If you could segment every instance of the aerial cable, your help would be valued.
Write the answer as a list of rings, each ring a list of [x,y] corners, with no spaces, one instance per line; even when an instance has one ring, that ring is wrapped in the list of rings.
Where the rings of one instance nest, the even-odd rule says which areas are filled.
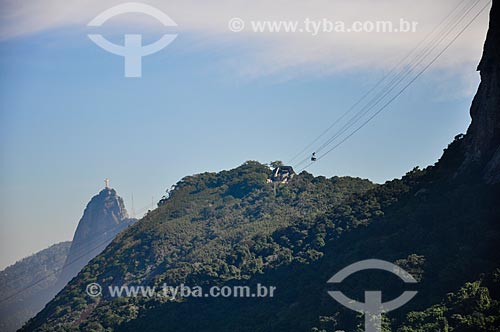
[[[364,116],[387,96],[402,82],[412,74],[415,69],[431,54],[442,41],[446,39],[457,26],[470,12],[477,4],[481,0],[476,0],[475,4],[466,11],[458,21],[442,36],[436,42],[432,41],[433,44],[428,46],[424,51],[419,54],[419,58],[415,58],[416,62],[414,60],[405,70],[394,77],[390,84],[381,91],[351,119],[332,137],[318,148],[314,152],[319,152],[329,145],[353,126]]]
[[[467,10],[467,6],[460,12],[466,11],[453,25],[449,30],[449,26],[453,23],[449,22],[444,30],[448,29],[445,35],[440,37],[436,44],[436,36],[424,50],[420,52],[418,56],[412,61],[411,66],[406,68],[404,72],[398,74],[392,79],[390,84],[385,87],[366,105],[353,117],[332,137],[328,140],[318,149],[315,152],[321,151],[328,145],[349,129],[364,116],[365,116],[367,112],[379,103],[399,84],[406,79],[423,60],[432,53],[437,46],[452,32],[461,20],[468,15],[468,14],[477,4],[480,1],[478,0]],[[296,166],[300,165],[306,162],[310,158],[306,157],[298,164]]]
[[[312,142],[291,159],[289,163],[290,163],[307,150],[315,143],[320,139],[336,125],[346,116],[368,96],[389,77],[398,69],[400,68],[402,63],[403,63],[414,53],[418,50],[420,46],[430,38],[455,12],[466,0],[462,0],[440,23],[404,57],[381,79],[353,105],[339,118],[331,125],[325,130]],[[299,166],[309,160],[309,155],[297,164],[294,166]],[[398,73],[391,81],[387,86],[392,85],[397,78],[401,73]],[[412,62],[413,62],[422,54],[422,50],[415,58]],[[430,47],[428,45],[426,49],[425,47],[423,53]],[[375,98],[379,97],[381,93],[379,92]],[[375,99],[372,98],[367,105]],[[382,91],[387,88],[383,87]],[[467,6],[462,9],[464,11]],[[314,151],[318,153],[318,150]],[[450,22],[448,22],[449,27]],[[435,40],[435,36],[433,40]]]
[[[491,0],[487,2],[487,3],[466,25],[445,47],[443,50],[442,50],[409,82],[393,97],[387,102],[375,113],[341,141],[334,146],[322,155],[317,158],[318,161],[324,157],[346,141],[367,124],[376,116],[386,108],[410,86],[441,56],[466,30],[479,16],[491,3]],[[312,162],[306,166],[299,171],[300,172],[306,169],[314,163]]]
[[[440,23],[404,57],[381,79],[371,88],[356,102],[344,113],[336,120],[307,146],[293,157],[288,163],[291,163],[310,148],[315,143],[329,131],[369,95],[384,81],[395,71],[400,67],[402,63],[412,55],[426,40],[438,30],[441,26],[466,0],[462,0]],[[298,165],[306,161],[309,158],[306,158],[297,165]]]

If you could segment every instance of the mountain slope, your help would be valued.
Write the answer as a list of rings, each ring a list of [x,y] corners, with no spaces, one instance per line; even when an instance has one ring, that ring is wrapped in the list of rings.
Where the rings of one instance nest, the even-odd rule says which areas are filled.
[[[0,288],[2,291],[2,299],[18,294],[10,299],[0,303],[0,330],[5,332],[14,331],[21,327],[23,323],[40,311],[43,307],[55,294],[51,289],[56,283],[72,242],[68,241],[55,244],[45,249],[19,261],[0,272]],[[28,285],[30,285],[40,280],[44,280],[34,287],[26,291],[20,292]]]
[[[414,273],[420,281],[418,287],[419,295],[401,311],[390,314],[393,331],[406,324],[404,314],[410,311],[423,310],[442,301],[449,292],[457,291],[469,281],[478,280],[483,272],[493,272],[500,264],[497,244],[500,239],[500,213],[492,207],[498,206],[499,190],[477,182],[480,176],[459,183],[435,176],[432,169],[411,172],[402,180],[397,180],[357,197],[312,221],[299,223],[276,231],[265,241],[259,243],[259,247],[279,247],[278,252],[290,252],[290,257],[285,264],[256,275],[244,284],[260,284],[277,286],[277,296],[271,299],[190,299],[182,303],[149,303],[136,317],[126,314],[126,308],[141,303],[133,299],[113,300],[109,306],[99,303],[98,310],[89,317],[91,322],[81,328],[108,326],[112,312],[119,312],[125,319],[136,318],[115,326],[118,331],[171,331],[309,331],[315,327],[329,331],[340,330],[352,331],[362,319],[334,302],[326,293],[331,288],[325,283],[335,272],[352,263],[363,259],[376,258],[394,262]],[[394,279],[387,285],[387,275],[374,276],[365,273],[349,282],[344,292],[362,301],[364,289],[382,289],[388,298],[394,298],[401,293],[403,286]],[[207,279],[201,276],[187,284],[201,284]],[[500,297],[496,289],[489,289],[497,302]],[[318,233],[325,242],[324,246],[318,245]],[[477,329],[474,331],[498,331],[497,326],[488,330]],[[309,255],[312,246],[318,253]],[[243,284],[235,281],[223,284]],[[496,311],[497,325],[500,314]],[[264,257],[264,253],[253,251]],[[330,325],[335,321],[335,329]]]
[[[217,173],[206,173],[185,178],[179,182],[168,198],[160,203],[159,207],[120,235],[108,246],[104,252],[89,263],[80,273],[25,329],[30,331],[36,323],[42,325],[41,329],[51,330],[60,322],[69,329],[83,323],[80,317],[109,312],[109,324],[114,324],[123,318],[110,307],[115,305],[114,301],[96,303],[85,294],[85,288],[89,280],[101,282],[103,286],[109,284],[137,283],[158,284],[165,282],[174,285],[184,282],[195,282],[209,283],[213,281],[244,280],[271,268],[289,263],[294,257],[292,251],[273,243],[272,235],[278,230],[312,219],[334,206],[339,205],[354,193],[360,193],[375,187],[370,181],[352,178],[314,178],[309,175],[297,177],[288,185],[280,185],[275,197],[272,184],[265,183],[271,172],[267,167],[255,162],[248,162],[234,170]],[[306,262],[320,253],[312,247],[301,255],[300,259]],[[138,306],[149,305],[146,301]],[[315,246],[322,246],[320,241]]]

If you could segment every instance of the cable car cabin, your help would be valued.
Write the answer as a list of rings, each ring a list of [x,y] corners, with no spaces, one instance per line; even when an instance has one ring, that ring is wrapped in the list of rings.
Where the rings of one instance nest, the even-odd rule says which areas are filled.
[[[317,152],[313,152],[311,157],[311,161],[313,162],[317,160],[316,153]]]
[[[279,166],[274,169],[270,178],[270,182],[278,182],[285,183],[294,177],[296,173],[294,171],[292,166]]]

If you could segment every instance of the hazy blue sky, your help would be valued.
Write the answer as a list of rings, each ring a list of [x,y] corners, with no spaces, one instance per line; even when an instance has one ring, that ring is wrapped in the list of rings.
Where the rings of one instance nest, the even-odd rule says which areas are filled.
[[[220,14],[205,18],[198,12],[191,17],[186,8],[176,17],[176,7],[164,8],[179,24],[179,37],[167,48],[143,59],[143,77],[138,79],[123,78],[123,58],[105,52],[88,39],[85,23],[107,7],[93,3],[85,9],[88,15],[69,23],[65,21],[58,24],[58,16],[33,19],[36,14],[9,1],[5,8],[23,12],[19,31],[3,29],[0,47],[0,268],[59,241],[70,240],[86,204],[104,185],[103,178],[110,177],[111,184],[124,199],[129,210],[133,193],[136,210],[159,199],[166,189],[186,175],[232,168],[248,160],[268,161],[290,159],[339,116],[383,75],[393,62],[419,41],[457,2],[445,1],[427,23],[422,15],[432,7],[432,2],[423,1],[420,15],[421,33],[402,37],[379,37],[385,42],[369,44],[379,36],[353,35],[339,41],[339,50],[334,44],[306,53],[310,41],[305,37],[283,36],[282,44],[274,44],[272,38],[225,33],[216,23],[203,25],[204,19],[225,22],[232,14]],[[316,175],[351,175],[382,182],[402,175],[416,165],[424,166],[434,163],[455,135],[465,131],[470,121],[468,111],[479,76],[475,72],[486,30],[487,15],[483,14],[466,35],[428,72],[384,112],[350,140],[308,170]],[[153,41],[160,35],[149,30],[148,40]],[[122,42],[114,35],[115,43]]]

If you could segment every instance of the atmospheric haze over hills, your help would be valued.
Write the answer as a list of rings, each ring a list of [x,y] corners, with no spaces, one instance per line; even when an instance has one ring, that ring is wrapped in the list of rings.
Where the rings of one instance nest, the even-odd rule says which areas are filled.
[[[80,220],[72,241],[56,244],[46,249],[20,261],[0,272],[0,287],[3,293],[0,305],[0,330],[7,332],[15,331],[40,310],[93,258],[101,252],[114,239],[117,234],[135,222],[137,220],[129,218],[122,199],[114,189],[106,187],[97,195],[90,200]]]
[[[184,52],[177,68],[163,64],[161,71],[136,81],[112,81],[101,75],[108,89],[77,91],[80,99],[87,91],[99,104],[98,112],[111,108],[112,129],[101,130],[92,111],[77,121],[64,109],[92,146],[86,161],[69,160],[69,155],[82,152],[73,144],[79,132],[67,136],[64,165],[73,164],[82,181],[93,172],[111,169],[124,178],[148,179],[157,187],[169,190],[141,219],[129,218],[124,201],[108,184],[89,200],[70,242],[57,243],[0,271],[0,330],[27,332],[133,332],[140,331],[337,332],[341,331],[412,332],[442,331],[457,332],[500,332],[500,0],[463,0],[437,30],[435,39],[451,32],[443,44],[423,43],[408,65],[402,62],[361,99],[356,112],[341,115],[337,131],[320,132],[327,118],[315,110],[322,105],[330,112],[332,102],[353,82],[343,77],[333,86],[326,80],[284,82],[270,92],[246,81],[240,91],[213,78],[202,83],[202,66],[189,67],[190,55]],[[378,128],[336,157],[347,160],[358,146],[380,146],[356,164],[342,159],[345,166],[373,171],[374,166],[368,162],[377,158],[387,165],[396,150],[386,149],[381,138],[391,132],[389,140],[398,141],[401,158],[416,156],[414,141],[428,139],[440,156],[426,167],[408,167],[404,175],[380,184],[358,176],[318,176],[309,172],[313,166],[335,171],[324,164],[327,155],[370,125],[389,105],[402,111],[393,115],[416,127],[423,112],[439,132],[453,131],[449,114],[421,108],[419,95],[408,94],[420,77],[448,50],[449,67],[440,63],[437,68],[449,70],[475,50],[449,52],[449,48],[490,6],[488,31],[477,70],[481,80],[470,107],[457,108],[456,112],[472,119],[465,134],[454,132],[443,146],[435,143],[432,134],[391,131],[394,119],[372,126]],[[289,68],[299,71],[304,62],[327,67],[330,48],[302,49],[305,36],[295,37],[296,53],[289,50],[292,34],[283,39],[268,38],[270,51],[262,52],[252,43],[246,46],[275,65],[276,72]],[[2,32],[5,38],[31,38],[28,34],[76,23],[98,4],[91,2],[86,9],[66,5],[59,7],[64,15],[70,8],[76,15],[63,20],[59,14],[43,12],[35,23],[25,18],[37,4],[7,4],[21,23]],[[313,135],[319,137],[289,161],[253,159],[251,146],[259,146],[263,156],[293,152],[311,132],[289,129],[291,122],[314,124]],[[173,186],[168,182],[195,161],[199,170],[209,169],[217,155],[213,150],[226,155],[217,165],[245,156],[237,167],[216,171],[186,172]],[[165,296],[168,292],[113,292],[117,289],[154,289],[169,286],[171,292],[185,286],[201,290],[202,296]],[[144,90],[183,101],[159,103],[160,117],[153,117],[148,111]],[[256,289],[273,288],[272,296],[249,295],[235,296],[214,295],[213,289]],[[355,48],[345,66],[368,66]],[[377,40],[374,35],[360,47],[366,52],[375,44],[391,45],[387,39]],[[72,97],[60,92],[61,98],[75,107],[92,108],[88,104],[78,105]],[[126,173],[139,163],[157,171]],[[395,299],[412,293],[411,298],[394,311]],[[145,117],[125,120],[130,110],[145,112]],[[146,127],[146,131],[122,125],[132,119]],[[333,97],[316,101],[314,87]],[[226,111],[236,105],[242,108],[242,118]],[[195,31],[203,26],[188,20],[184,23]],[[168,156],[169,162],[153,163],[155,156]],[[252,112],[256,98],[267,106]],[[184,114],[185,109],[201,107],[204,112]],[[393,43],[414,43],[413,37],[403,41],[400,34]],[[196,156],[188,160],[185,147],[194,149]],[[430,85],[422,96],[428,98],[437,85]],[[217,55],[201,52],[212,64]],[[366,262],[383,264],[386,268],[367,267]],[[155,144],[148,146],[156,129],[159,133]],[[125,152],[139,146],[140,156]],[[206,33],[219,32],[218,21]],[[459,67],[473,74],[477,66]],[[374,63],[384,48],[374,50]],[[22,208],[34,209],[26,199]],[[171,56],[179,56],[173,43]],[[194,76],[181,76],[191,68]],[[226,92],[215,97],[214,88]],[[216,110],[218,103],[225,106],[221,113]],[[385,8],[379,3],[374,15]],[[291,1],[289,6],[296,10],[297,2]],[[251,86],[251,95],[241,92]],[[68,169],[62,166],[54,172],[64,172]],[[38,120],[34,114],[25,121]],[[136,99],[130,103],[128,92]],[[175,134],[177,129],[190,133]]]

